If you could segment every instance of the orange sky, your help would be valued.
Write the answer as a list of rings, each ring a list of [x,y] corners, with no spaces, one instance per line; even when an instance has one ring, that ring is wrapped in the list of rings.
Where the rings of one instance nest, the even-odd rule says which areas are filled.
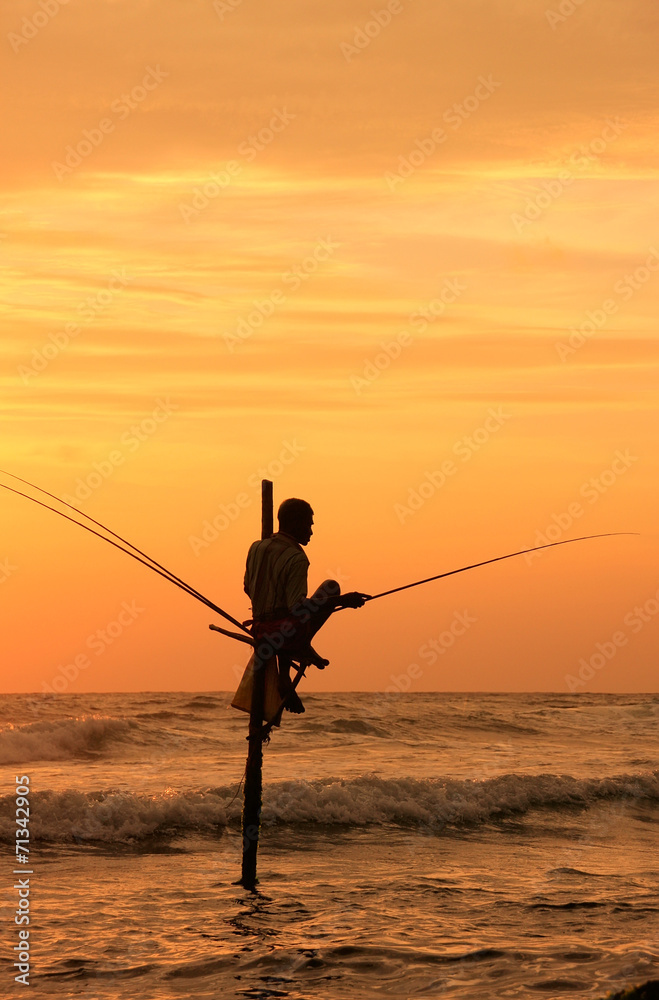
[[[338,574],[346,588],[374,592],[536,543],[551,525],[560,538],[607,531],[639,531],[642,536],[589,542],[471,572],[336,616],[316,642],[332,666],[304,682],[308,689],[643,691],[655,689],[659,626],[656,307],[659,295],[656,48],[659,13],[651,1],[466,0],[317,4],[255,0],[71,0],[66,4],[4,1],[2,212],[1,466],[65,496],[141,546],[239,618],[249,615],[241,580],[247,546],[259,533],[258,482],[264,471],[274,479],[276,500],[304,495],[316,510],[310,583]],[[242,648],[208,631],[211,613],[111,548],[27,502],[3,492],[0,579],[6,691],[68,690],[230,689],[245,660]],[[203,542],[204,523],[218,518],[217,540]]]

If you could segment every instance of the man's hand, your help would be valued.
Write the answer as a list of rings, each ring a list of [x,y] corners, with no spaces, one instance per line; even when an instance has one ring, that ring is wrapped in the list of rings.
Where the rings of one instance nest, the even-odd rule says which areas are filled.
[[[361,608],[369,598],[369,596],[356,591],[340,595],[337,600],[337,609],[348,608]]]

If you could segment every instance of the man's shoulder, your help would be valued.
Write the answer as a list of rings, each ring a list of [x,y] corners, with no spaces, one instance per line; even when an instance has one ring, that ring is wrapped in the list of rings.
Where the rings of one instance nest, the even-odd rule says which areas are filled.
[[[248,550],[247,558],[248,564],[254,559],[259,546],[261,541],[260,539],[253,541]]]
[[[309,562],[307,555],[297,541],[289,535],[281,532],[278,532],[266,539],[258,539],[251,544],[248,555],[253,555],[262,548],[266,550],[270,550],[274,553],[280,553],[289,549],[291,559],[304,561],[308,566]]]

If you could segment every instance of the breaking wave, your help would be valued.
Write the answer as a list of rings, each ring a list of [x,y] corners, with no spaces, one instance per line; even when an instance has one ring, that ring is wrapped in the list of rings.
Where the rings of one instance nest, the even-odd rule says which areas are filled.
[[[64,760],[83,756],[96,756],[109,741],[124,739],[135,727],[135,723],[121,719],[93,716],[80,718],[72,718],[55,721],[38,721],[27,725],[5,729],[0,735],[0,764],[22,764],[29,761],[43,761]]]
[[[621,775],[595,779],[577,779],[570,776],[507,774],[483,781],[399,778],[386,780],[370,775],[349,779],[297,780],[266,784],[262,819],[264,826],[295,824],[357,826],[393,824],[439,834],[445,829],[478,826],[545,807],[560,808],[586,807],[603,800],[659,801],[659,771],[633,775]],[[179,793],[171,790],[156,794],[141,794],[112,790],[87,794],[76,790],[33,792],[30,797],[32,837],[40,841],[126,843],[179,834],[216,832],[229,826],[238,828],[242,804],[241,796],[235,796],[235,785]],[[8,818],[0,822],[0,838],[12,841],[11,808],[0,810]],[[11,798],[6,796],[3,803],[11,806]]]

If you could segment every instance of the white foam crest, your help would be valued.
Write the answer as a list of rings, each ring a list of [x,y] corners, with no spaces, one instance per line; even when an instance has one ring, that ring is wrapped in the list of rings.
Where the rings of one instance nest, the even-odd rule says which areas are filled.
[[[227,824],[226,805],[231,796],[211,791],[179,793],[170,790],[153,795],[114,791],[85,794],[74,789],[59,793],[48,791],[32,793],[30,797],[30,830],[33,841],[130,843],[158,835],[171,835],[177,832],[201,831],[207,832]],[[0,839],[13,838],[13,832],[7,823],[0,823]],[[234,811],[237,817],[240,813],[241,803],[237,798]]]
[[[282,782],[265,789],[263,819],[265,823],[318,823],[360,825],[394,823],[404,825],[422,825],[440,829],[445,826],[458,826],[487,822],[540,807],[588,806],[602,799],[638,798],[659,800],[659,772],[640,775],[624,775],[599,779],[577,779],[570,776],[506,774],[482,781],[402,778],[398,779],[383,779],[373,776],[365,776],[349,780],[297,781]]]
[[[388,780],[369,775],[349,780],[335,779],[285,781],[264,786],[263,825],[316,824],[358,826],[391,824],[420,827],[435,833],[447,827],[483,824],[541,807],[586,807],[604,799],[659,800],[659,772],[613,776],[600,779],[577,779],[570,776],[509,774],[482,781],[402,778]],[[234,788],[224,787],[179,793],[173,790],[151,795],[112,791],[85,794],[76,790],[35,792],[31,796],[31,833],[36,840],[127,842],[176,833],[215,831],[229,823],[237,827],[242,807],[242,796],[234,797]],[[0,824],[0,838],[12,840],[13,830],[8,818]],[[11,799],[6,796],[0,815],[11,816]]]
[[[136,724],[122,719],[93,716],[52,721],[41,721],[18,727],[7,728],[0,735],[0,764],[21,764],[32,761],[69,759],[82,755],[99,752],[110,739],[122,739]]]

